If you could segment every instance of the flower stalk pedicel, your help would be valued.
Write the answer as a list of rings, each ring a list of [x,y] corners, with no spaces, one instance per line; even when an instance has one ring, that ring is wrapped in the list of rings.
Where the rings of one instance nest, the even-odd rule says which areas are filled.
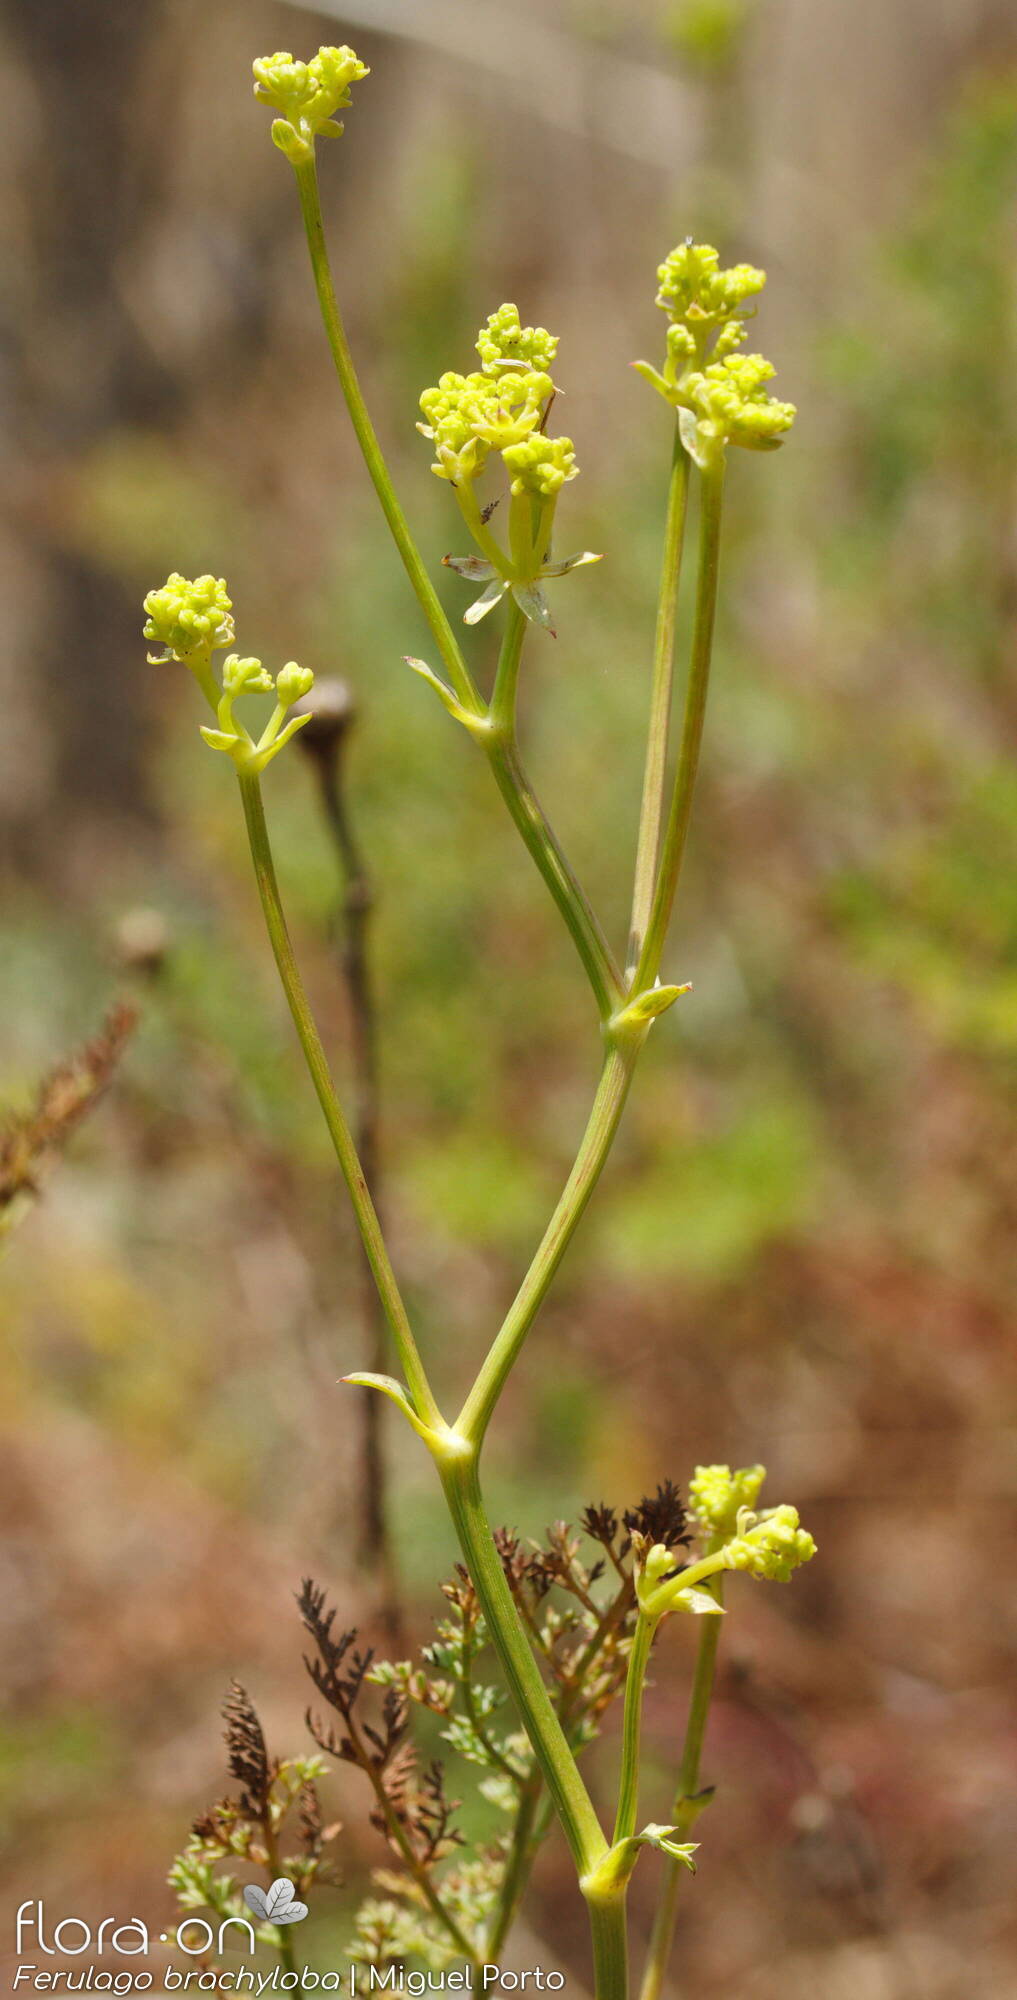
[[[322,319],[352,425],[404,568],[435,641],[447,681],[423,661],[410,661],[486,755],[502,797],[571,934],[599,1010],[603,1071],[573,1168],[516,1297],[453,1421],[438,1408],[298,971],[284,917],[262,803],[260,775],[305,723],[312,676],[291,662],[273,678],[258,661],[230,652],[217,675],[212,658],[235,641],[231,603],[220,580],[173,577],[146,600],[146,636],[191,669],[216,718],[202,736],[235,764],[266,923],[292,1016],[348,1188],[403,1378],[360,1372],[346,1379],[391,1396],[433,1458],[463,1554],[464,1623],[431,1654],[463,1691],[463,1712],[447,1734],[455,1749],[492,1768],[515,1816],[487,1929],[445,1859],[449,1816],[440,1786],[420,1823],[440,1829],[431,1845],[416,1843],[385,1785],[407,1701],[442,1706],[442,1684],[404,1662],[377,1672],[386,1692],[387,1733],[362,1735],[352,1712],[369,1667],[333,1638],[321,1595],[307,1585],[302,1608],[321,1657],[314,1678],[345,1724],[344,1739],[318,1741],[368,1770],[387,1829],[436,1924],[409,1946],[406,1930],[371,1906],[359,1930],[363,1955],[379,1960],[414,1950],[437,1963],[450,1946],[480,1964],[504,1938],[552,1808],[571,1850],[590,1921],[597,2000],[627,2000],[626,1886],[645,1848],[662,1853],[667,1873],[644,1983],[646,2000],[659,1990],[674,1922],[675,1884],[696,1853],[688,1836],[707,1798],[697,1784],[728,1570],[785,1582],[815,1551],[792,1506],[756,1510],[763,1469],[698,1468],[689,1491],[700,1553],[688,1559],[689,1526],[670,1486],[626,1521],[630,1566],[620,1556],[609,1509],[589,1509],[583,1526],[605,1550],[600,1566],[620,1579],[614,1598],[597,1596],[594,1571],[578,1586],[587,1624],[564,1689],[552,1677],[560,1627],[539,1628],[514,1555],[490,1529],[480,1481],[480,1452],[500,1395],[605,1164],[653,1020],[690,989],[661,977],[668,931],[686,845],[705,716],[714,630],[727,447],[773,451],[793,421],[794,409],[769,395],[770,363],[739,351],[765,275],[748,264],[722,269],[716,250],[687,240],[660,266],[658,304],[668,317],[663,366],[635,365],[676,415],[653,664],[651,710],[628,947],[624,972],[524,772],[517,741],[517,690],[529,631],[554,632],[546,586],[599,559],[588,551],[556,559],[551,542],[578,468],[572,439],[550,433],[558,340],[505,303],[489,316],[476,341],[479,368],[445,375],[419,399],[434,472],[451,490],[476,552],[446,559],[463,581],[484,587],[464,615],[467,626],[503,608],[503,635],[490,698],[481,692],[416,546],[363,398],[335,294],[323,230],[315,162],[316,139],[342,131],[334,116],[367,71],[350,49],[323,48],[307,65],[281,53],[254,64],[256,95],[277,113],[271,135],[294,169]],[[652,1648],[665,1618],[694,1615],[702,1635],[672,1819],[638,1826],[643,1684]],[[608,1834],[580,1769],[584,1708],[601,1672],[612,1693],[626,1681],[620,1776],[613,1830]],[[673,773],[669,756],[678,587],[689,487],[699,485],[697,580],[685,705]],[[470,1660],[480,1642],[492,1646],[524,1734],[505,1740],[490,1728],[491,1694],[473,1688]],[[235,713],[248,693],[274,691],[274,715],[256,740]],[[577,1576],[558,1546],[553,1582]]]

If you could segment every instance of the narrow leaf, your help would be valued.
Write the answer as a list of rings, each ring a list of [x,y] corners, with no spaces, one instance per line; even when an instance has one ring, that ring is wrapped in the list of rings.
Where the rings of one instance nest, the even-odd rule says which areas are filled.
[[[541,578],[554,578],[563,576],[576,567],[583,566],[598,562],[603,559],[602,553],[584,551],[557,562],[545,564],[541,572]]]
[[[550,610],[544,595],[537,583],[516,583],[511,586],[513,599],[528,620],[539,624],[555,637]]]
[[[488,581],[496,575],[493,565],[487,560],[479,556],[469,555],[462,557],[447,555],[442,560],[444,565],[460,576],[476,583]]]
[[[674,1600],[674,1608],[696,1615],[724,1615],[724,1608],[710,1592],[696,1587],[691,1587],[678,1593]]]
[[[470,625],[476,624],[501,600],[508,586],[501,578],[493,577],[480,597],[473,602],[464,614],[464,622]]]
[[[414,1410],[405,1387],[395,1377],[369,1372],[357,1372],[341,1379],[350,1386],[362,1386],[376,1390],[388,1396],[402,1412],[419,1436],[428,1441],[432,1434]]]
[[[199,725],[199,731],[205,741],[210,747],[231,755],[241,742],[240,737],[234,733],[228,733],[203,725]]]
[[[701,436],[699,423],[693,411],[681,407],[678,411],[679,430],[682,443],[689,455],[700,470],[707,470],[712,460],[711,450]]]
[[[642,1021],[653,1020],[674,1004],[677,999],[692,990],[689,982],[679,985],[658,985],[643,992],[630,1001],[625,1011],[630,1019]]]
[[[450,687],[422,660],[409,656],[404,656],[405,663],[426,682],[436,693],[446,709],[455,719],[471,729],[475,728],[478,718],[471,716],[458,700]]]

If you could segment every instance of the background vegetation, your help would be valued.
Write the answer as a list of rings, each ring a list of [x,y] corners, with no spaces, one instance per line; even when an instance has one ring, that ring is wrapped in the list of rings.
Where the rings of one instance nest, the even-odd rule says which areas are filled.
[[[0,1092],[14,1110],[132,982],[142,1019],[115,1085],[10,1243],[3,1266],[3,1783],[12,1903],[41,1893],[59,1913],[171,1915],[163,1867],[222,1778],[216,1707],[232,1672],[252,1688],[279,1751],[303,1748],[300,1642],[291,1592],[308,1569],[370,1624],[371,1598],[349,1562],[358,1414],[336,1377],[365,1359],[353,1235],[260,933],[232,784],[199,744],[189,687],[143,663],[139,598],[172,567],[229,577],[245,649],[346,676],[361,710],[349,769],[377,893],[386,1194],[399,1260],[440,1382],[462,1383],[535,1240],[585,1115],[598,1049],[569,948],[468,744],[400,660],[428,648],[356,460],[316,320],[291,183],[248,88],[253,54],[347,38],[375,69],[322,166],[336,263],[381,429],[433,556],[456,530],[413,427],[418,388],[466,358],[476,325],[504,297],[556,331],[583,479],[569,489],[570,543],[609,553],[561,593],[559,642],[532,642],[524,703],[532,762],[553,818],[620,933],[633,844],[669,420],[626,365],[659,345],[653,267],[688,230],[769,269],[765,343],[802,414],[780,461],[733,466],[725,598],[706,764],[671,968],[696,991],[656,1029],[605,1185],[528,1351],[489,1447],[493,1509],[527,1534],[590,1499],[625,1503],[701,1458],[763,1459],[816,1533],[822,1555],[787,1594],[738,1589],[707,1758],[719,1790],[675,1959],[684,1992],[752,2000],[998,2000],[1017,1974],[1013,1860],[1017,1830],[1015,1251],[1017,418],[1017,32],[1005,0],[888,8],[829,0],[559,0],[544,6],[386,0],[325,12],[227,0],[35,0],[4,28],[13,510],[0,547],[10,638],[0,662],[3,1022]],[[338,1067],[350,1040],[332,941],[338,882],[306,766],[290,755],[266,781],[285,891]],[[422,1630],[453,1552],[429,1465],[398,1432],[389,1449],[409,1624]],[[519,1958],[582,1969],[583,1936],[560,1853],[545,1856]],[[688,1651],[667,1632],[650,1701],[661,1813]],[[350,1893],[379,1854],[343,1774],[332,1784]],[[158,912],[166,939],[157,970],[126,970],[139,909]],[[344,1891],[321,1894],[314,1951],[333,1963],[345,1933]]]

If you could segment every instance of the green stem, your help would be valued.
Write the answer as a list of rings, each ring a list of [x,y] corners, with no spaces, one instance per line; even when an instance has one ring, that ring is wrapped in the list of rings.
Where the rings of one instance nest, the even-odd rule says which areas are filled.
[[[479,1447],[508,1376],[590,1198],[606,1160],[619,1123],[633,1075],[641,1040],[629,1038],[609,1045],[590,1117],[570,1174],[535,1257],[504,1322],[485,1359],[455,1425],[455,1430]]]
[[[511,597],[507,601],[504,627],[489,711],[489,718],[493,731],[514,742],[516,733],[516,702],[519,670],[523,646],[527,635],[527,619]]]
[[[511,597],[507,602],[505,623],[490,709],[490,731],[479,738],[514,823],[544,879],[572,937],[591,986],[602,1020],[606,1021],[625,997],[621,974],[599,924],[559,844],[522,767],[518,749],[515,714],[517,682],[523,644],[528,631],[528,621]]]
[[[645,1676],[658,1621],[639,1612],[628,1664],[625,1691],[620,1785],[613,1845],[632,1837],[636,1831],[640,1762],[641,1724]]]
[[[482,715],[484,706],[454,633],[430,579],[399,502],[361,390],[334,289],[325,241],[316,165],[314,158],[294,168],[318,300],[328,341],[357,440],[391,532],[413,588],[434,635],[459,700],[472,714]]]
[[[699,1644],[672,1820],[681,1837],[691,1829],[700,1808],[695,1796],[699,1787],[700,1762],[714,1684],[716,1661],[722,1618],[706,1614],[699,1621]],[[667,1858],[664,1879],[655,1914],[640,1993],[640,2000],[659,2000],[673,1943],[679,1890],[685,1870],[680,1862]],[[713,1587],[720,1601],[723,1581],[719,1578]]]
[[[281,981],[309,1071],[351,1199],[360,1235],[416,1412],[424,1423],[440,1425],[442,1421],[425,1373],[352,1136],[341,1107],[296,961],[282,908],[258,776],[240,772],[239,782],[255,874],[269,937]]]
[[[689,458],[682,445],[676,416],[655,635],[649,724],[636,861],[628,957],[630,968],[637,964],[651,910],[659,856],[664,807],[673,687],[673,672],[677,605],[689,483]]]
[[[434,636],[458,698],[472,716],[485,717],[485,707],[406,521],[363,397],[334,290],[325,241],[316,168],[314,159],[294,168],[320,310],[340,384],[367,468],[411,583]],[[623,990],[620,975],[593,912],[522,769],[513,733],[503,741],[495,733],[483,739],[494,776],[512,817],[569,928],[593,986],[604,1019],[613,1011]]]
[[[481,740],[496,782],[518,832],[537,866],[567,926],[590,983],[602,1021],[606,1021],[625,997],[621,974],[603,932],[552,829],[537,796],[524,771],[514,737],[501,740],[494,736]],[[522,613],[513,605],[511,610],[525,623]]]
[[[588,1907],[594,1962],[596,2000],[627,2000],[627,1942],[624,1892],[605,1893],[593,1886],[592,1875],[609,1851],[607,1841],[519,1619],[492,1536],[481,1496],[476,1449],[468,1447],[434,1453],[446,1499],[498,1658],[568,1842]]]
[[[480,1488],[477,1450],[460,1439],[460,1449],[434,1453],[442,1484],[469,1573],[510,1691],[562,1823],[579,1875],[586,1875],[607,1853],[606,1839],[520,1622],[487,1519]]]
[[[587,1895],[587,1900],[594,1959],[596,2000],[625,2000],[628,1990],[628,1973],[626,1891],[622,1888],[607,1895]]]
[[[485,1964],[497,1964],[502,1946],[512,1923],[528,1878],[536,1843],[535,1823],[543,1786],[542,1774],[538,1768],[528,1780],[522,1792],[497,1906],[486,1940],[483,1957]]]
[[[471,480],[461,479],[454,484],[454,494],[468,530],[494,569],[501,575],[509,569],[509,559],[486,523]]]
[[[683,858],[698,767],[708,689],[716,606],[724,472],[722,457],[701,476],[701,507],[696,607],[683,730],[670,809],[651,910],[632,987],[637,992],[652,986],[658,974]]]

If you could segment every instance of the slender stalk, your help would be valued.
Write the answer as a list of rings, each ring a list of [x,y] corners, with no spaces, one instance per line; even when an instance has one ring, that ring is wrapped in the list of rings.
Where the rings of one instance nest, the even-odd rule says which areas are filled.
[[[482,719],[486,709],[407,523],[363,397],[333,285],[324,234],[316,167],[313,160],[294,168],[321,315],[345,401],[369,473],[413,589],[430,626],[458,698],[470,714]],[[560,846],[533,789],[522,770],[514,738],[497,742],[493,736],[484,743],[494,775],[514,821],[567,924],[588,974],[604,1019],[612,1012],[623,989],[620,975],[585,895]]]
[[[683,729],[673,792],[651,910],[632,986],[640,991],[652,985],[658,973],[683,858],[699,761],[708,687],[716,606],[724,472],[722,457],[701,478],[701,507],[696,607]]]
[[[471,480],[463,479],[456,482],[454,488],[455,496],[467,528],[495,570],[501,572],[506,569],[507,558],[497,539],[488,526]]]
[[[528,1272],[478,1374],[454,1427],[458,1432],[479,1447],[510,1372],[590,1198],[605,1163],[621,1117],[641,1044],[636,1038],[609,1045],[590,1117],[569,1177]]]
[[[620,1784],[614,1835],[614,1844],[634,1836],[637,1821],[642,1716],[645,1676],[657,1622],[639,1612],[627,1669],[624,1706]]]
[[[589,980],[603,1021],[608,1019],[624,996],[621,974],[602,931],[525,774],[518,753],[515,716],[516,689],[522,649],[528,628],[527,620],[513,600],[509,598],[490,711],[491,730],[481,741],[495,778],[514,823],[540,871],[572,937]]]
[[[477,1450],[472,1447],[435,1455],[445,1495],[474,1588],[504,1674],[562,1824],[579,1874],[586,1875],[608,1852],[605,1836],[519,1619],[488,1522],[480,1489]]]
[[[682,444],[676,415],[654,645],[649,724],[636,861],[628,954],[628,966],[633,969],[638,962],[650,913],[657,872],[664,808],[672,700],[676,615],[688,496],[690,462]]]
[[[325,239],[316,164],[313,159],[294,168],[314,279],[325,330],[356,437],[391,532],[414,591],[431,628],[459,700],[475,715],[483,714],[483,704],[450,623],[435,590],[400,505],[361,390],[332,281]]]
[[[486,1964],[497,1964],[500,1952],[513,1920],[528,1878],[537,1842],[535,1824],[543,1786],[542,1775],[538,1767],[528,1780],[522,1791],[497,1905],[486,1940],[483,1957]]]
[[[314,736],[314,723],[298,739],[318,781],[324,819],[333,840],[343,885],[340,925],[340,963],[349,1005],[356,1094],[355,1141],[366,1181],[373,1190],[381,1227],[385,1210],[380,1200],[380,1102],[376,1000],[371,972],[370,931],[375,899],[371,879],[350,811],[345,780],[348,734],[354,715],[351,697],[326,735]],[[358,1483],[357,1557],[364,1573],[380,1585],[380,1612],[390,1643],[398,1652],[404,1651],[396,1568],[387,1517],[384,1438],[385,1398],[369,1394],[361,1398],[361,1477]],[[363,1329],[367,1340],[367,1366],[374,1372],[384,1372],[387,1363],[388,1329],[365,1249],[361,1243]]]
[[[699,1784],[700,1762],[713,1689],[722,1618],[708,1615],[700,1617],[698,1650],[672,1820],[683,1835],[688,1832],[698,1813],[699,1805],[694,1803]],[[668,1858],[653,1924],[640,1992],[640,2000],[659,2000],[673,1942],[681,1877],[686,1871],[678,1861]],[[721,1578],[712,1585],[719,1600],[722,1590]]]
[[[495,780],[521,837],[539,869],[571,935],[592,988],[602,1020],[606,1021],[625,996],[621,974],[602,930],[549,823],[538,798],[523,769],[515,741],[490,739],[483,743]]]
[[[239,773],[239,782],[255,874],[269,937],[281,981],[309,1071],[350,1196],[360,1234],[415,1409],[424,1422],[440,1425],[441,1419],[425,1373],[352,1135],[341,1107],[292,948],[282,907],[257,774]]]
[[[527,619],[510,596],[506,609],[505,621],[489,711],[489,717],[493,730],[514,740],[516,732],[516,701],[520,663],[527,630]]]

